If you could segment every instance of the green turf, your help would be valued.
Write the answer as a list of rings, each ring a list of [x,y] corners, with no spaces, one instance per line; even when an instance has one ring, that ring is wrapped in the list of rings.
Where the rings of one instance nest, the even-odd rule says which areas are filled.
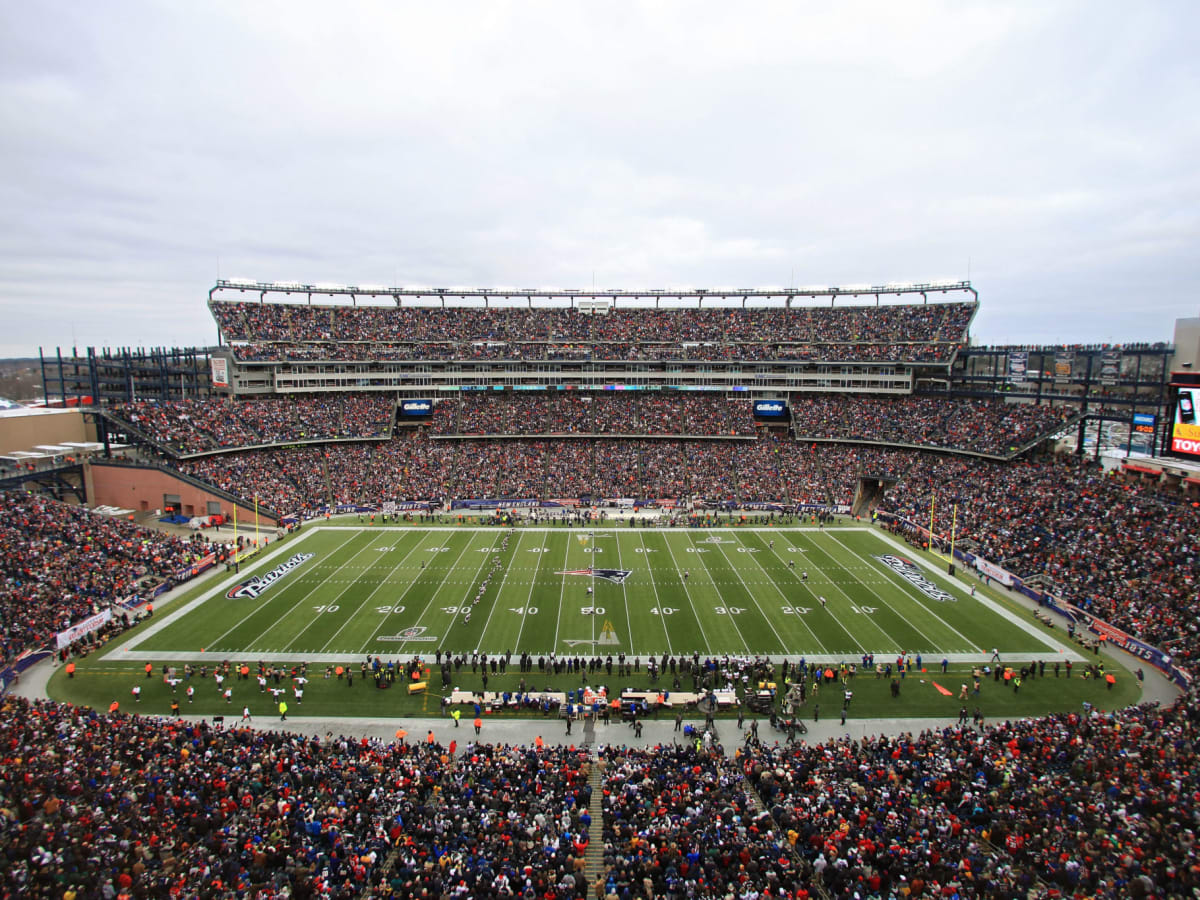
[[[150,636],[132,636],[125,641],[135,660],[146,654],[166,660],[217,656],[241,659],[300,659],[323,662],[450,652],[620,653],[637,656],[681,653],[786,655],[855,660],[866,652],[887,658],[902,652],[955,660],[985,656],[995,647],[1005,654],[1058,653],[1054,643],[1016,627],[1008,617],[970,597],[964,583],[923,568],[920,573],[957,599],[951,602],[931,598],[876,560],[885,554],[917,559],[911,551],[886,544],[882,535],[865,527],[833,529],[517,529],[502,550],[505,530],[479,528],[366,528],[316,527],[207,590],[207,598]],[[267,572],[297,553],[313,554],[255,598],[228,598],[225,593],[236,583]],[[621,583],[587,574],[594,559],[596,568],[630,572]],[[472,602],[487,575],[491,578],[479,603]]]
[[[851,717],[957,715],[959,687],[974,664],[999,649],[1006,661],[1065,660],[1077,648],[1060,643],[1067,635],[1036,623],[1028,612],[985,590],[971,597],[969,581],[945,576],[945,564],[865,526],[826,528],[719,527],[708,529],[648,529],[623,527],[496,529],[467,525],[442,527],[336,524],[305,528],[237,573],[221,574],[161,609],[156,618],[120,636],[79,664],[79,675],[68,681],[60,670],[50,684],[53,696],[103,708],[115,698],[128,708],[132,684],[144,685],[139,711],[167,713],[173,696],[158,674],[162,665],[212,665],[221,660],[280,663],[308,660],[310,681],[302,708],[292,714],[354,716],[436,714],[448,688],[480,689],[483,681],[467,664],[444,688],[434,666],[427,694],[410,696],[400,687],[378,692],[371,682],[324,680],[326,665],[358,665],[369,656],[401,660],[417,655],[431,661],[436,651],[604,656],[624,653],[640,664],[635,674],[588,677],[613,689],[651,687],[644,665],[649,654],[743,654],[856,662],[869,651],[882,661],[920,653],[928,672],[908,675],[899,700],[890,697],[887,680],[859,675]],[[1106,708],[1136,702],[1140,692],[1134,678],[1111,658],[1107,666],[1119,675],[1114,689],[1082,678],[1028,680],[1017,695],[989,681],[966,704],[994,718],[1077,708],[1085,700]],[[196,677],[197,699],[189,707],[181,685],[176,696],[186,712],[237,715],[246,703],[258,717],[272,714],[275,702],[252,681],[235,681],[231,704],[219,697],[212,680]],[[929,564],[918,571],[955,600],[933,600],[875,558],[887,554]],[[312,554],[255,598],[227,598],[228,589],[297,555]],[[525,675],[529,689],[579,687],[580,675]],[[489,679],[491,690],[516,690],[522,675],[512,670]],[[584,574],[594,559],[596,567],[630,572],[620,583]],[[826,716],[840,713],[840,696],[826,699]],[[472,603],[485,573],[491,580],[479,604]],[[932,684],[936,680],[956,696],[944,697]],[[951,659],[949,674],[939,674],[942,657]],[[144,678],[145,662],[154,664],[155,678]],[[670,675],[657,686],[672,688]]]

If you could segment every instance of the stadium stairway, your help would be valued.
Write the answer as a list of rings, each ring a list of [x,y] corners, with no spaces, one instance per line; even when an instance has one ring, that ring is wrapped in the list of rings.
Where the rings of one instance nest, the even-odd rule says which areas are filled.
[[[322,453],[320,457],[321,463],[321,468],[327,504],[331,509],[335,508],[335,500],[331,477],[329,472],[328,461],[326,454]]]
[[[601,759],[597,759],[589,774],[589,784],[592,790],[588,811],[591,817],[588,837],[589,841],[585,856],[585,866],[584,871],[588,885],[594,885],[597,880],[607,876],[607,868],[604,862],[603,819],[603,795],[602,776],[605,762]]]
[[[831,900],[831,897],[824,885],[794,848],[789,846],[784,841],[783,845],[797,871],[807,873],[805,885],[813,895],[821,900]],[[756,786],[746,781],[745,792],[756,812],[761,815],[770,815]]]

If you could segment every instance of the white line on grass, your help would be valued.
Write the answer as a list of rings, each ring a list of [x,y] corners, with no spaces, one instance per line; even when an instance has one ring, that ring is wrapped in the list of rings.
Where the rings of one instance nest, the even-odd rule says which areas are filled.
[[[965,643],[965,647],[957,648],[969,652],[973,650],[981,652],[983,648],[976,645],[969,639],[930,608],[919,600],[915,600],[918,606],[956,635]],[[852,575],[865,588],[891,609],[911,627],[928,640],[924,630],[918,627],[902,613],[888,602],[882,594],[877,594],[857,577]],[[889,576],[889,584],[898,582],[903,589],[901,595],[907,597],[912,596],[907,593],[907,589],[912,589],[912,585],[888,569],[884,574]],[[856,558],[868,562],[863,556],[847,546],[839,539],[834,536],[833,540],[847,552]],[[936,651],[941,648],[930,648]]]
[[[726,610],[725,618],[727,618],[737,634],[737,638],[746,652],[753,652],[746,641],[736,621],[736,617],[728,612],[727,602],[717,587],[717,584],[701,553],[696,553],[697,560],[703,569],[717,593],[720,602]],[[694,549],[696,544],[695,539],[689,534],[684,536],[691,542]],[[700,619],[698,613],[696,618]],[[703,550],[708,548],[699,548]],[[705,639],[707,644],[707,637]]]
[[[840,617],[834,613],[829,613],[829,617],[843,630],[860,651],[869,652],[844,623]],[[850,600],[848,595],[838,587],[838,583],[833,581],[813,559],[812,568],[845,599]],[[801,586],[807,590],[813,598],[814,608],[819,603],[818,596],[813,589],[807,582],[801,582]],[[868,618],[867,621],[885,638],[891,638],[890,634],[876,623]],[[798,545],[789,541],[793,547]]]
[[[498,608],[501,597],[504,591],[504,586],[507,582],[510,569],[506,567],[497,588],[495,596],[492,600],[491,607],[476,645],[475,652],[477,653],[481,651],[483,641],[495,611]],[[517,545],[514,549],[513,556],[520,550],[521,540],[519,537]],[[543,538],[543,545],[544,547],[545,538]],[[532,583],[530,589],[532,593]],[[539,554],[539,563],[540,559],[541,554]]]
[[[669,635],[669,630],[667,626],[666,616],[661,612],[663,608],[654,577],[652,567],[649,560],[649,553],[644,540],[644,531],[638,530],[637,534],[642,545],[644,559],[650,579],[655,598],[656,607],[659,611],[658,617],[663,627],[669,655],[674,655]],[[628,616],[628,601],[626,597],[627,615]]]
[[[776,590],[785,605],[791,606],[794,610],[794,603],[787,598],[779,584],[766,570],[754,554],[748,554],[763,573],[767,580]],[[827,652],[825,647],[811,627],[807,623],[804,616],[794,613],[793,618],[797,619],[804,628],[810,635],[822,652]],[[796,580],[796,584],[803,584],[800,580],[794,569],[785,566],[784,573],[791,573],[792,578]],[[777,557],[782,564],[783,559],[769,544],[767,548],[771,554]],[[760,539],[766,542],[767,538],[757,535]]]
[[[682,585],[683,591],[689,603],[701,634],[701,638],[705,645],[706,653],[712,653],[713,649],[709,643],[702,620],[691,596],[688,581],[680,576]],[[675,565],[678,573],[682,572],[674,553],[668,534],[663,534],[664,541]]]
[[[116,658],[130,651],[217,595],[222,594],[248,576],[237,572],[230,575],[216,585],[179,608],[147,626],[126,643],[117,646],[102,655],[101,659]],[[261,567],[271,562],[278,556],[295,551],[297,546],[319,532],[313,529],[305,532],[294,540],[285,543],[265,555],[258,561],[257,566]],[[350,537],[337,546],[338,551],[354,538]],[[247,567],[247,571],[253,571],[253,567]]]
[[[1086,659],[1074,649],[1041,632],[1031,623],[1019,618],[1012,617],[1010,613],[997,603],[982,593],[977,593],[974,599],[981,604],[1035,638],[1052,649],[1057,649],[1060,654],[1076,660]],[[950,577],[939,568],[916,554],[912,554],[889,535],[873,531],[878,538],[915,562],[920,566],[936,576],[940,581],[957,587]]]
[[[766,615],[754,593],[746,583],[738,567],[729,557],[724,548],[724,542],[719,545],[721,554],[738,578],[747,594],[762,617],[767,623],[778,642],[780,652],[787,653],[786,643],[775,627],[771,619]],[[740,538],[737,543],[741,544]]]
[[[538,554],[538,565],[535,569],[531,580],[524,610],[520,623],[517,637],[514,643],[515,648],[520,650],[524,627],[526,620],[529,615],[529,605],[532,599],[532,595],[537,582],[538,573],[542,560],[546,555],[545,548],[549,534],[543,535],[542,548],[542,552]]]
[[[377,593],[390,583],[391,579],[412,554],[422,548],[423,541],[418,541],[402,558],[368,595],[355,611],[343,624],[326,642],[321,648],[321,652],[327,650],[333,641],[357,616],[370,602]],[[402,600],[415,582],[415,578],[401,593],[397,600]],[[379,628],[375,628],[372,635],[377,632]],[[365,652],[365,645],[359,653]]]
[[[286,618],[291,615],[316,592],[326,585],[328,578],[317,584],[294,603],[253,640],[248,643],[250,647],[256,646],[260,640]],[[334,569],[334,574],[340,572],[359,556],[371,548],[375,541],[374,535],[364,547],[350,556],[340,565]],[[258,610],[257,609],[227,631],[213,643],[214,648],[220,648],[220,641],[235,630]]]

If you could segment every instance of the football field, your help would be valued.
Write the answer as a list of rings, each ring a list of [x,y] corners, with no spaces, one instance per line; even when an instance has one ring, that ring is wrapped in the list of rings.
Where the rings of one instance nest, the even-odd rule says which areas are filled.
[[[118,644],[107,656],[127,660],[232,660],[355,662],[368,655],[385,658],[432,657],[436,651],[575,655],[748,654],[851,662],[870,652],[887,661],[901,652],[960,663],[989,659],[993,648],[1022,657],[1078,658],[1076,652],[983,594],[972,598],[968,584],[888,535],[864,525],[841,527],[758,527],[697,529],[597,528],[370,527],[337,523],[309,526],[235,573],[224,573],[209,581],[203,592]]]

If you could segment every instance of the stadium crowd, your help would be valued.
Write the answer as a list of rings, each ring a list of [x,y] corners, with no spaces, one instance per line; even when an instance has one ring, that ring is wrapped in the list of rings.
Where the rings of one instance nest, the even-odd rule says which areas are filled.
[[[818,362],[914,362],[945,363],[960,343],[895,340],[887,342],[817,343],[810,342],[700,343],[617,343],[583,344],[497,342],[449,343],[305,342],[275,342],[232,345],[232,353],[239,362],[379,362],[445,360],[516,362],[551,361],[646,362],[658,361],[749,362],[787,361]]]
[[[594,396],[572,392],[559,394],[466,395],[460,399],[440,402],[434,409],[433,432],[439,435],[599,434],[630,435],[650,434],[716,436],[751,436],[756,432],[751,403],[745,400],[731,400],[723,396],[688,394],[648,395],[644,396],[601,394]]]
[[[703,752],[687,744],[646,748],[607,747],[601,755],[604,762],[603,838],[607,871],[605,889],[609,896],[636,898],[758,896],[791,896],[810,874],[796,863],[779,828],[754,806],[744,774],[719,754]]]
[[[119,422],[127,423],[174,454],[190,454],[268,444],[379,437],[391,433],[395,412],[395,398],[384,394],[331,394],[279,395],[266,398],[235,401],[227,398],[163,402],[141,401],[111,407],[107,414]]]
[[[476,360],[660,360],[664,359],[731,360],[793,360],[944,361],[963,341],[976,304],[960,302],[911,305],[819,307],[615,308],[602,315],[586,314],[572,308],[472,307],[344,307],[214,301],[209,306],[226,341],[233,343],[236,358],[246,361],[275,361],[451,359]]]
[[[958,399],[936,396],[873,397],[839,394],[803,394],[792,396],[790,409],[797,438],[865,441],[956,449],[991,455],[1010,454],[1061,429],[1079,413],[1074,407],[1007,403],[1003,401]]]
[[[25,650],[44,644],[71,624],[105,610],[138,593],[142,580],[148,576],[159,582],[172,581],[178,572],[214,550],[203,538],[184,540],[141,528],[124,519],[103,516],[32,493],[0,491],[0,648],[6,663]]]
[[[742,766],[778,825],[833,898],[908,897],[1171,898],[1192,896],[1200,887],[1200,869],[1195,850],[1200,775],[1195,765],[1195,746],[1200,734],[1200,706],[1193,692],[1169,708],[1147,705],[1109,713],[1088,710],[984,727],[957,726],[913,735],[832,741],[815,745],[751,746],[741,758]]]
[[[588,314],[572,308],[539,307],[323,306],[215,301],[209,305],[226,341],[451,342],[563,342],[586,343],[764,342],[769,341],[836,343],[909,341],[961,343],[977,306],[968,302],[866,306],[723,307],[681,308],[618,307],[601,314]]]
[[[1163,490],[1105,471],[1095,462],[1066,457],[1002,464],[989,461],[921,454],[915,459],[904,480],[887,492],[879,510],[904,517],[914,524],[928,523],[932,504],[937,532],[977,543],[977,553],[1022,577],[1044,575],[1052,579],[1054,594],[1148,642],[1168,649],[1180,660],[1192,662],[1199,658],[1194,608],[1200,583],[1197,566],[1197,539],[1200,534],[1200,511],[1177,491]]]

